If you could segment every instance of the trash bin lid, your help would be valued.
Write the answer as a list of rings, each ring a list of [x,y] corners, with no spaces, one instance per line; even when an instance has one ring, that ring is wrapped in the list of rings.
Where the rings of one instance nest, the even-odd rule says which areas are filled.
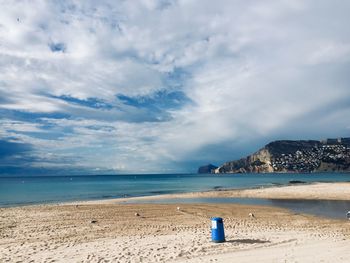
[[[216,222],[222,223],[223,219],[219,217],[214,217],[210,220],[214,221],[218,221]]]

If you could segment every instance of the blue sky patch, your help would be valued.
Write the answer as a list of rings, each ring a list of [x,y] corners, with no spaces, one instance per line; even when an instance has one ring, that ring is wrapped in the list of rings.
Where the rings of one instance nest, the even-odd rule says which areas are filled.
[[[152,110],[165,110],[178,109],[187,104],[192,102],[182,91],[169,91],[163,90],[155,93],[149,96],[140,96],[132,97],[126,96],[121,94],[116,97],[125,104],[131,106],[138,108],[146,108]]]
[[[97,98],[89,98],[85,100],[83,100],[73,97],[65,95],[61,95],[63,96],[50,96],[53,98],[59,99],[69,103],[81,106],[97,109],[102,109],[109,110],[113,108],[113,105],[110,104],[105,102],[104,101]]]
[[[3,118],[19,121],[23,121],[39,123],[41,122],[41,118],[58,119],[63,119],[68,118],[71,116],[69,115],[70,114],[57,112],[47,113],[27,112],[23,111],[4,109],[0,109],[0,119]]]
[[[2,109],[0,109],[0,119],[4,118],[18,121],[37,122],[41,122],[41,118],[58,119],[66,119],[70,117],[70,115],[66,113],[58,112],[30,112],[14,110]]]
[[[57,43],[50,43],[48,44],[51,51],[54,52],[60,52],[64,53],[66,51],[66,47],[65,43],[59,42]]]

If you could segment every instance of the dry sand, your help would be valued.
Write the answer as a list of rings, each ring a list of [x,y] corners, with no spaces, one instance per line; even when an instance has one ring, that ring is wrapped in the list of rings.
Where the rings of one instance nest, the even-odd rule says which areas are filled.
[[[103,204],[94,203],[30,206],[26,207],[4,208],[0,209],[0,262],[350,262],[350,221],[325,219],[304,215],[294,214],[287,210],[269,207],[228,204],[192,204],[171,205],[149,204]],[[226,237],[227,242],[219,244],[210,242],[210,218],[214,216],[220,216],[224,218]],[[254,213],[255,218],[248,217],[248,213]],[[176,209],[180,205],[180,212]],[[134,216],[137,212],[141,216]],[[96,219],[96,223],[90,222]]]

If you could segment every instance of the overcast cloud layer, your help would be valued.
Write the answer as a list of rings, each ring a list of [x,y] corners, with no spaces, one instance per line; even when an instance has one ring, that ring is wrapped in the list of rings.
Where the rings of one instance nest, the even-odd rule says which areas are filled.
[[[45,171],[67,173],[130,173],[167,173],[196,171],[198,165],[211,162],[217,164],[246,155],[274,139],[315,139],[350,136],[350,1],[299,0],[269,1],[153,0],[121,1],[1,1],[0,26],[0,174]]]

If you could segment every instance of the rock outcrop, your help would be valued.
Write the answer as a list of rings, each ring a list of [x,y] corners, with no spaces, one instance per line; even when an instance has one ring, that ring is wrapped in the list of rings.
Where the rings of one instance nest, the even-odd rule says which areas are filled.
[[[218,168],[217,166],[211,164],[207,164],[209,165],[205,165],[200,167],[199,166],[198,173],[202,174],[207,173],[214,173],[214,170]]]
[[[239,160],[227,162],[213,171],[213,173],[269,173],[274,172],[278,173],[289,172],[307,173],[312,172],[350,172],[350,138],[340,138],[338,139],[329,139],[320,141],[312,140],[303,140],[299,141],[285,140],[271,142],[255,153]]]

